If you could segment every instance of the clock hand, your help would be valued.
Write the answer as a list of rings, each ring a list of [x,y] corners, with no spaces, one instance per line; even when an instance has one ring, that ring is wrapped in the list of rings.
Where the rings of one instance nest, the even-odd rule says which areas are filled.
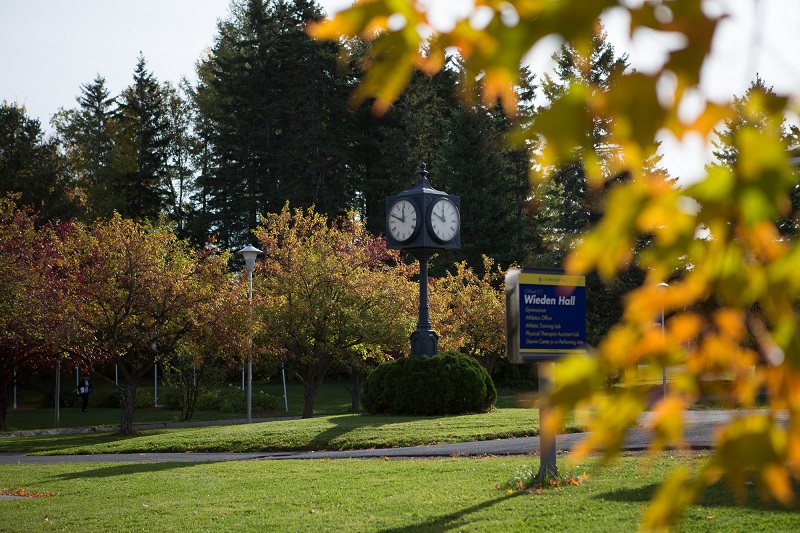
[[[396,215],[392,213],[391,216],[392,217],[400,221],[401,223],[404,222],[404,216],[403,218],[399,217]]]

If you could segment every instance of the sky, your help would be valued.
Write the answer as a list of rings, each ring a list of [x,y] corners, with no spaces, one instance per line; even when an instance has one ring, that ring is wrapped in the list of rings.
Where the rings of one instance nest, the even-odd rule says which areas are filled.
[[[91,83],[98,74],[104,77],[111,94],[117,94],[129,85],[140,53],[146,58],[148,68],[159,81],[177,84],[181,78],[195,79],[195,64],[213,43],[218,20],[228,18],[230,0],[0,0],[0,101],[24,105],[29,116],[40,120],[45,131],[49,131],[49,120],[59,108],[74,108],[82,84]],[[757,73],[779,93],[800,97],[800,0],[708,0],[708,8],[730,15],[722,23],[715,40],[713,55],[704,67],[702,95],[716,101],[723,101],[744,93]],[[666,43],[645,35],[637,35],[633,41],[627,38],[624,18],[613,13],[604,19],[609,38],[618,52],[629,54],[631,65],[642,71],[657,67],[663,59]],[[689,182],[698,178],[708,157],[707,144],[701,139],[690,139],[681,145],[666,136],[663,140],[664,163],[673,175]],[[472,0],[422,0],[433,6],[434,24],[444,29],[472,6]],[[541,74],[553,66],[549,58],[558,46],[557,41],[547,41],[529,57],[533,72]],[[347,7],[352,0],[321,0],[320,4],[330,13]]]

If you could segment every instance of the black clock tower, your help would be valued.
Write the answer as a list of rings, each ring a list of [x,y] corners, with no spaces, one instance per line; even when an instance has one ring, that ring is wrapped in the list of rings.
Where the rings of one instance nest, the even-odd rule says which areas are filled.
[[[387,230],[386,234],[387,248],[404,250],[412,254],[420,263],[420,274],[419,285],[420,289],[419,310],[417,327],[410,337],[411,355],[431,357],[438,354],[438,335],[431,328],[428,299],[428,274],[427,263],[431,256],[439,250],[460,248],[460,198],[435,189],[429,183],[425,164],[421,163],[418,181],[413,188],[393,196],[387,197],[386,220]]]

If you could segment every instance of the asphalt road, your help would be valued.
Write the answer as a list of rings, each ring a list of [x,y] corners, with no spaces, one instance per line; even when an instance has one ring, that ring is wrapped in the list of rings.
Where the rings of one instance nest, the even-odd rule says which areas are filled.
[[[20,453],[0,453],[0,464],[50,464],[70,462],[98,463],[113,462],[213,462],[237,460],[333,459],[358,458],[429,458],[440,457],[529,455],[539,451],[539,436],[463,443],[431,445],[401,448],[380,448],[364,450],[340,451],[220,453],[152,453],[39,456],[31,456]],[[712,446],[716,427],[743,413],[731,411],[690,411],[685,413],[686,429],[684,435],[685,444],[692,449],[706,449]],[[645,429],[650,413],[644,413],[640,419],[641,427],[632,429],[627,436],[624,446],[625,450],[645,450],[650,442],[649,432]],[[558,435],[556,441],[557,451],[568,451],[587,434],[584,433]]]

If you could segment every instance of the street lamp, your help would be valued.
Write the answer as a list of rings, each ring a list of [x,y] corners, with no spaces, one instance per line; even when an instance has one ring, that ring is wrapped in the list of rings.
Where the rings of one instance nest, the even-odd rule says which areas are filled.
[[[662,395],[666,400],[667,394],[667,380],[666,357],[662,369]],[[662,297],[660,319],[661,332],[662,338],[662,342],[665,342],[665,313],[664,309],[663,296]],[[666,282],[662,282],[657,285],[662,295],[669,286]]]
[[[248,361],[247,382],[247,423],[252,423],[252,361],[253,357],[252,340],[252,297],[253,273],[256,257],[263,252],[251,245],[249,245],[236,252],[244,257],[245,261],[245,266],[249,276],[248,295],[248,316],[250,332]]]

